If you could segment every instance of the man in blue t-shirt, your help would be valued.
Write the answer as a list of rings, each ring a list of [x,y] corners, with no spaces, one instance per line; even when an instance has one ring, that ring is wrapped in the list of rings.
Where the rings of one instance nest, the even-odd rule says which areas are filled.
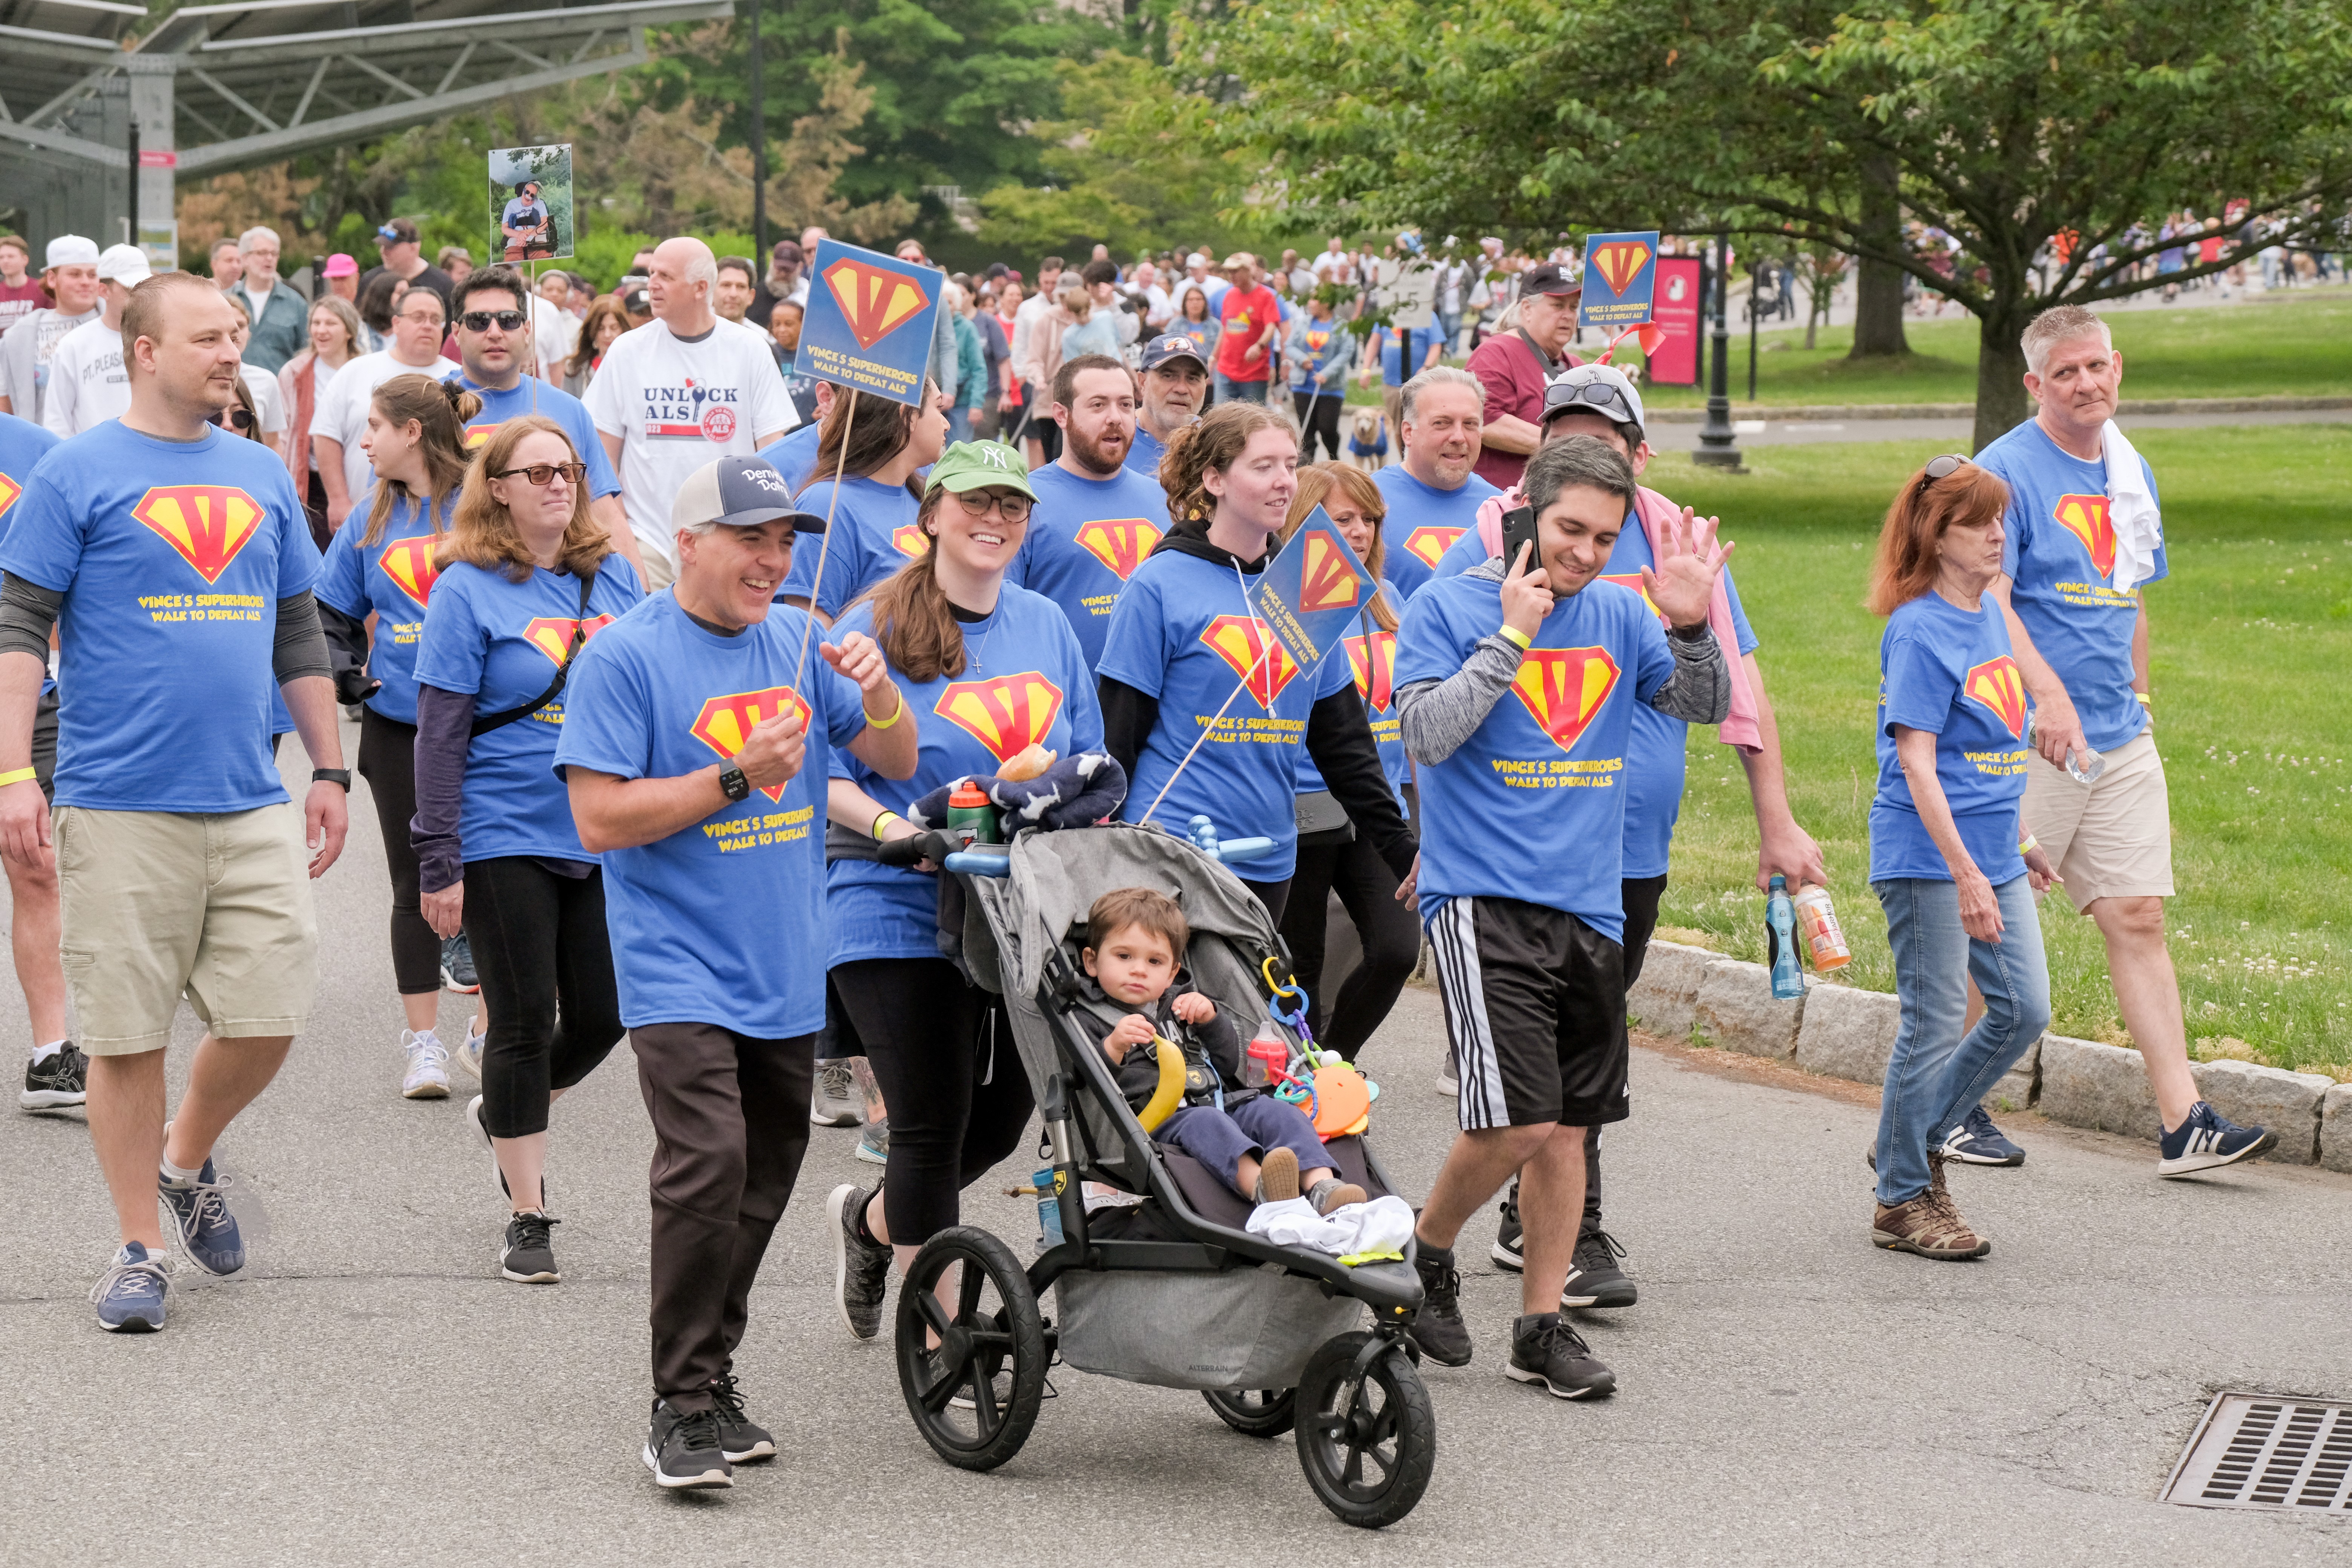
[[[463,370],[461,384],[482,398],[483,407],[466,426],[466,444],[469,449],[484,443],[501,424],[531,414],[550,418],[562,426],[587,469],[585,481],[591,499],[591,513],[644,582],[644,567],[621,500],[621,487],[609,456],[584,405],[576,397],[542,380],[523,374],[531,299],[520,273],[501,264],[475,271],[458,288],[457,313],[453,323]]]
[[[1123,466],[1156,482],[1160,460],[1178,431],[1200,418],[1209,392],[1210,371],[1200,346],[1182,334],[1171,333],[1150,340],[1143,349],[1139,368],[1140,396],[1133,437]]]
[[[1037,501],[1008,580],[1055,601],[1076,631],[1089,670],[1099,664],[1114,604],[1126,583],[1167,531],[1167,498],[1158,480],[1125,468],[1123,461],[1135,433],[1134,382],[1124,365],[1107,356],[1090,353],[1064,363],[1052,383],[1050,414],[1064,436],[1057,461],[1029,475]]]
[[[588,644],[571,679],[554,769],[564,776],[583,847],[601,855],[619,994],[657,1144],[652,1168],[652,1423],[641,1457],[663,1489],[728,1487],[732,1462],[774,1457],[772,1436],[748,1419],[732,1372],[750,1293],[772,1234],[789,1200],[808,1138],[814,1037],[824,1019],[826,757],[835,745],[894,779],[914,773],[918,740],[878,647],[860,634],[814,647],[806,612],[771,602],[787,573],[796,534],[824,531],[823,516],[799,510],[782,477],[757,458],[724,457],[689,476],[674,501],[676,581]]]
[[[1655,615],[1639,595],[1597,582],[1637,497],[1632,468],[1612,444],[1574,436],[1539,449],[1522,481],[1538,520],[1541,561],[1488,563],[1430,584],[1408,605],[1399,634],[1395,682],[1405,747],[1419,770],[1423,835],[1416,884],[1444,1000],[1462,1130],[1417,1223],[1418,1261],[1428,1300],[1409,1333],[1441,1365],[1466,1364],[1473,1347],[1460,1311],[1453,1247],[1464,1222],[1522,1170],[1526,1266],[1507,1374],[1569,1398],[1610,1393],[1615,1382],[1559,1312],[1583,1207],[1586,1128],[1627,1116],[1621,879],[1627,757],[1634,707],[1644,703],[1688,722],[1721,723],[1731,707],[1730,670],[1706,615],[1724,554],[1707,521],[1680,523],[1641,580]]]
[[[1475,377],[1464,370],[1442,365],[1418,372],[1402,389],[1398,424],[1402,461],[1381,468],[1373,479],[1389,504],[1382,535],[1387,543],[1386,573],[1400,596],[1408,601],[1429,580],[1437,563],[1456,541],[1474,528],[1479,504],[1500,492],[1472,471],[1480,453],[1485,395]]]
[[[2081,307],[2060,307],[2042,313],[2024,331],[2025,386],[2040,405],[2035,417],[1987,446],[1976,461],[2009,484],[2011,499],[2004,519],[2003,573],[1990,591],[2003,607],[2016,659],[2035,706],[2033,740],[2045,763],[2030,771],[2023,814],[2077,909],[2092,916],[2103,935],[2118,1009],[2143,1058],[2162,1121],[2159,1175],[2183,1175],[2241,1157],[2194,1148],[2200,1096],[2189,1066],[2179,989],[2165,940],[2163,900],[2174,894],[2168,788],[2150,720],[2149,632],[2142,585],[2168,575],[2153,474],[2113,423],[2123,365],[2102,319]],[[2105,766],[2087,783],[2068,772],[2069,752],[2098,752]]]
[[[171,1280],[152,1189],[194,1266],[218,1276],[242,1269],[246,1248],[210,1157],[220,1132],[274,1077],[316,996],[316,930],[309,883],[339,856],[346,829],[346,791],[328,655],[311,595],[319,561],[301,504],[281,461],[211,424],[237,392],[239,314],[207,281],[176,272],[142,282],[123,310],[131,411],[58,447],[38,463],[9,515],[0,567],[0,850],[20,868],[40,864],[52,842],[70,844],[59,863],[63,950],[77,956],[68,977],[89,1063],[88,1105],[92,1141],[121,1223],[121,1246],[93,1295],[100,1327],[122,1332],[162,1329]],[[62,706],[54,822],[29,758],[52,629],[60,630]],[[301,810],[289,804],[272,755],[273,698],[280,693],[317,770]],[[205,1025],[176,1115],[166,1124],[164,1052],[183,994]]]

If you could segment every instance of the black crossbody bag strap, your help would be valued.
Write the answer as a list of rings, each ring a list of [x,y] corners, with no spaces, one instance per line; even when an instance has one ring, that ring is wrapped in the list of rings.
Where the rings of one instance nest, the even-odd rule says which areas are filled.
[[[580,600],[572,638],[551,685],[538,697],[527,704],[488,715],[478,715],[472,721],[468,736],[477,738],[536,713],[561,695],[567,682],[569,667],[587,640],[585,623],[596,574],[591,573],[581,576]]]

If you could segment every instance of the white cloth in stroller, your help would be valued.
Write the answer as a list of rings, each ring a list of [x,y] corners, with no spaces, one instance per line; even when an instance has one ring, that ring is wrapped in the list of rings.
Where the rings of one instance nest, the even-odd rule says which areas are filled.
[[[1305,1197],[1259,1205],[1247,1220],[1247,1230],[1278,1245],[1305,1247],[1349,1261],[1399,1258],[1412,1232],[1415,1218],[1410,1206],[1395,1195],[1383,1195],[1365,1203],[1344,1205],[1320,1215]]]

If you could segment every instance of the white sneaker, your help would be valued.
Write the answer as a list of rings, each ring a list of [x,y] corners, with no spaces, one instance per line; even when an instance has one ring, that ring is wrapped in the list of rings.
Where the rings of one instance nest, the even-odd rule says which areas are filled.
[[[1436,1084],[1446,1096],[1459,1100],[1460,1083],[1453,1059],[1449,1054],[1440,1069]]]
[[[835,1127],[854,1126],[862,1122],[862,1104],[850,1058],[817,1061],[812,1089],[810,1121],[814,1125]]]
[[[478,1083],[482,1077],[481,1060],[487,1035],[472,1033],[470,1020],[467,1026],[468,1030],[462,1047],[453,1056],[457,1065]]]
[[[406,1067],[402,1089],[403,1096],[411,1100],[448,1097],[451,1084],[446,1071],[447,1051],[432,1030],[415,1032],[403,1028],[400,1044],[405,1055]]]

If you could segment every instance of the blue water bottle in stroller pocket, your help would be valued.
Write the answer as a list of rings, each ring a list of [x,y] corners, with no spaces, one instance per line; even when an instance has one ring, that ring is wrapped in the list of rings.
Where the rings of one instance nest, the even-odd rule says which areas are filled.
[[[1059,1204],[1060,1173],[1051,1166],[1036,1171],[1033,1177],[1033,1184],[1036,1191],[1041,1230],[1046,1248],[1061,1246],[1066,1239]]]

